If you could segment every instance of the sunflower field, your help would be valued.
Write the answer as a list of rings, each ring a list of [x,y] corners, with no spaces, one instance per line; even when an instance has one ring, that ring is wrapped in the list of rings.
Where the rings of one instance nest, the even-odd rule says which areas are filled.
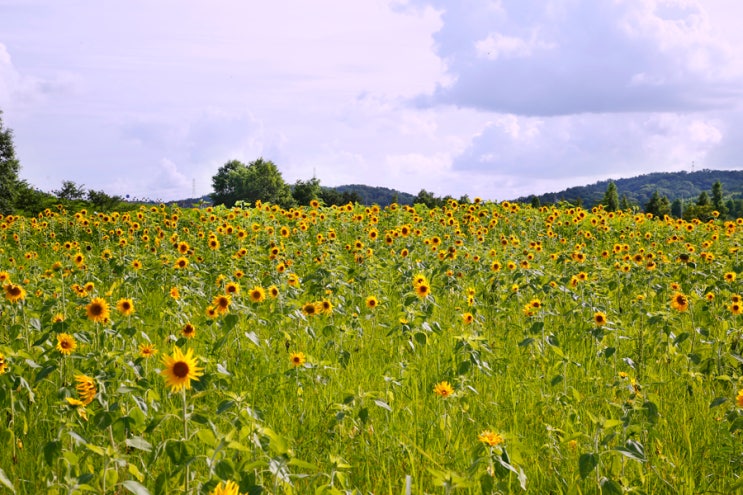
[[[521,204],[476,202],[429,209],[422,206],[312,206],[286,210],[260,202],[253,207],[186,209],[162,205],[119,213],[47,211],[34,218],[0,217],[0,492],[38,494],[250,494],[735,493],[743,489],[743,301],[741,296],[743,220],[694,222],[622,212],[552,206],[535,209]]]

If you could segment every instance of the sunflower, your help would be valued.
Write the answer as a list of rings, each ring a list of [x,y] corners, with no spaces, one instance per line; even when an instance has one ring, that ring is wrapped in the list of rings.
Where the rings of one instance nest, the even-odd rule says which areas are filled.
[[[86,307],[86,311],[88,319],[95,322],[100,323],[106,322],[109,317],[109,310],[107,302],[101,298],[94,298]]]
[[[331,302],[327,299],[323,299],[323,300],[318,303],[317,303],[320,309],[320,313],[325,314],[331,314],[333,309],[333,306]]]
[[[77,345],[75,340],[73,336],[66,333],[61,333],[57,335],[57,341],[56,348],[61,354],[66,355],[70,355],[75,349]]]
[[[306,357],[304,353],[302,352],[293,352],[290,356],[290,361],[293,366],[296,367],[302,366],[306,361]]]
[[[446,398],[452,395],[454,391],[452,387],[448,381],[443,381],[435,385],[434,389],[434,393],[442,398]]]
[[[671,307],[681,312],[688,310],[689,306],[689,301],[687,296],[680,292],[676,292],[672,295],[671,302]]]
[[[143,266],[142,262],[138,260],[134,259],[131,263],[132,268],[136,271],[141,269]]]
[[[190,339],[195,337],[196,333],[196,329],[194,325],[190,323],[186,323],[182,329],[181,328],[181,333],[185,338]]]
[[[177,269],[183,269],[189,266],[189,260],[184,257],[180,257],[175,261],[174,266]]]
[[[190,389],[192,380],[198,381],[198,377],[203,375],[203,368],[197,367],[198,358],[193,356],[193,349],[188,349],[184,355],[179,347],[175,347],[172,356],[163,355],[163,362],[165,369],[161,371],[161,375],[165,377],[166,385],[170,388],[171,392],[177,392],[183,389]]]
[[[741,303],[732,303],[730,306],[730,311],[735,315],[740,315],[743,311],[743,306],[741,306]]]
[[[0,374],[2,374],[6,373],[8,366],[4,355],[0,353]]]
[[[26,296],[26,291],[19,285],[11,283],[4,285],[4,289],[6,298],[11,302],[15,302],[24,300]]]
[[[172,287],[169,292],[169,294],[172,299],[177,300],[180,298],[180,293],[178,288],[176,287]]]
[[[268,292],[268,293],[270,297],[275,299],[276,298],[279,296],[279,291],[277,287],[272,285],[272,286],[269,287]]]
[[[139,345],[139,353],[141,357],[148,359],[153,356],[158,352],[154,345],[150,343],[143,343]]]
[[[379,302],[377,298],[373,296],[370,296],[366,298],[366,306],[371,309],[375,309],[379,304]]]
[[[229,307],[231,303],[231,297],[228,295],[219,295],[214,297],[212,304],[214,308],[218,314],[224,314],[229,312]]]
[[[116,306],[118,311],[125,316],[129,316],[134,313],[135,309],[134,308],[134,304],[132,299],[124,298],[118,301]]]
[[[228,282],[225,286],[225,292],[228,294],[232,295],[236,295],[240,293],[240,286],[238,283],[234,282]]]
[[[594,315],[594,321],[597,326],[604,326],[607,322],[606,314],[602,312],[596,312]]]
[[[94,399],[97,391],[95,383],[93,379],[85,375],[76,375],[75,377],[76,383],[77,381],[76,389],[81,400],[84,405],[90,404]]]
[[[728,282],[734,282],[736,279],[736,273],[734,272],[728,272],[724,274],[724,280]]]
[[[219,314],[214,306],[208,306],[205,312],[206,316],[212,319],[218,318]]]
[[[256,286],[251,289],[249,293],[249,297],[251,301],[258,303],[265,301],[266,293],[264,289],[260,286]]]
[[[426,297],[430,294],[430,288],[428,284],[424,282],[415,286],[415,291],[417,296],[422,299]]]
[[[292,273],[288,275],[287,283],[291,286],[296,287],[300,286],[299,285],[299,278],[296,274]]]
[[[742,408],[743,408],[743,389],[742,389],[738,391],[736,398],[736,403],[737,407]]]
[[[208,494],[211,495],[239,495],[239,487],[235,482],[231,481],[221,482]]]
[[[308,302],[303,305],[301,309],[304,314],[308,316],[314,316],[318,313],[318,309],[317,305],[313,302]]]
[[[478,435],[477,439],[481,442],[491,447],[501,444],[504,440],[502,436],[489,430],[484,430]]]
[[[465,324],[470,324],[474,321],[474,317],[471,313],[467,312],[463,314],[462,315],[462,319]]]
[[[86,421],[88,420],[87,412],[85,408],[85,403],[78,399],[70,397],[66,397],[66,401],[69,406],[75,408],[79,416]]]

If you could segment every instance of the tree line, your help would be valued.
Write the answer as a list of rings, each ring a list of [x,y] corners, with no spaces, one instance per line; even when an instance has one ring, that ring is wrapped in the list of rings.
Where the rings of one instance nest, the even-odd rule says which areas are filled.
[[[254,204],[258,201],[271,203],[286,208],[311,204],[315,201],[328,206],[354,203],[386,205],[393,202],[420,204],[433,208],[442,206],[454,198],[448,195],[440,197],[422,188],[416,196],[389,189],[358,185],[336,188],[324,187],[316,177],[306,180],[297,180],[292,186],[285,182],[279,169],[272,161],[259,158],[247,164],[234,159],[221,166],[212,178],[212,192],[209,196],[213,204],[229,207]],[[38,190],[19,177],[20,165],[15,153],[12,130],[4,127],[0,110],[0,214],[7,215],[13,213],[32,215],[60,204],[69,209],[92,208],[103,211],[132,209],[147,200],[130,200],[98,190],[88,190],[72,181],[64,181],[59,189],[49,193]],[[716,179],[709,192],[704,190],[694,199],[676,198],[672,201],[657,188],[641,206],[626,193],[620,196],[616,183],[610,180],[599,202],[607,211],[626,210],[642,211],[661,217],[668,215],[688,220],[696,218],[706,221],[712,218],[743,218],[743,196],[724,193],[722,181]],[[529,202],[534,208],[545,204],[538,195],[522,199],[516,201]],[[583,207],[584,197],[579,196],[569,203]],[[676,174],[650,174],[660,177],[661,182]],[[739,172],[731,172],[727,174],[737,184]],[[469,196],[463,195],[457,202],[470,203]],[[619,180],[625,184],[639,179],[634,178]],[[708,179],[711,171],[702,171],[701,176]],[[590,189],[595,197],[595,186],[584,186]]]

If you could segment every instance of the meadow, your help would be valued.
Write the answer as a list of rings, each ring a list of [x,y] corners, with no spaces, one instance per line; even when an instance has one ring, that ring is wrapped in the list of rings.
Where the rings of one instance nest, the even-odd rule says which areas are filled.
[[[286,211],[272,205],[181,209],[160,204],[122,213],[47,211],[34,218],[7,216],[0,219],[0,493],[281,494],[734,493],[743,489],[743,300],[741,296],[743,221],[654,219],[637,212],[480,202],[428,209],[422,206],[310,206]]]

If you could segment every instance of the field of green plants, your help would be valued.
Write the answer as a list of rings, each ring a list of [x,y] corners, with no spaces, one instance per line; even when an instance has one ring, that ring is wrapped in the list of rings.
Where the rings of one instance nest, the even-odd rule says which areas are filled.
[[[743,222],[652,219],[637,213],[477,202],[430,209],[423,207],[313,206],[286,211],[263,203],[251,208],[181,209],[160,205],[123,213],[45,211],[36,218],[0,217],[0,493],[264,494],[735,493],[743,489],[743,300],[741,296]]]

